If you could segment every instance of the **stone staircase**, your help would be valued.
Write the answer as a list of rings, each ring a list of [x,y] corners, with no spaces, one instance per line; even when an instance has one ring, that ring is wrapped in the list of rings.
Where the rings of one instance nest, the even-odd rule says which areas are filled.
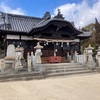
[[[93,70],[86,68],[88,67],[83,67],[81,64],[77,63],[58,63],[60,64],[56,63],[58,64],[43,64],[41,65],[45,67],[45,73],[46,77],[59,76],[66,75],[77,74],[88,73],[93,72]]]

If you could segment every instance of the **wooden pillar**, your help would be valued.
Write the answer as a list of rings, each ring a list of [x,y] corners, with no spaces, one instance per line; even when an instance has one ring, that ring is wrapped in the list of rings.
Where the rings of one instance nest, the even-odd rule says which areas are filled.
[[[4,41],[4,55],[6,56],[7,49],[8,43],[7,36],[5,36]]]

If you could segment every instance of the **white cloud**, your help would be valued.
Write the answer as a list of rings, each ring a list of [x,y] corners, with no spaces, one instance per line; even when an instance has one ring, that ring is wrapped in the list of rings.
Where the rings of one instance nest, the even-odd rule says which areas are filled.
[[[0,5],[0,11],[2,11],[8,13],[17,14],[21,15],[25,15],[26,12],[20,8],[13,9],[11,8],[3,2],[1,2]]]
[[[70,21],[74,21],[75,25],[77,28],[82,27],[89,24],[94,22],[95,20],[95,16],[100,22],[100,0],[96,0],[92,6],[89,5],[88,1],[84,0],[82,2],[77,4],[75,3],[70,3],[63,5],[60,6],[55,9],[54,12],[54,14],[57,14],[57,10],[58,8],[62,11],[61,12],[64,16],[66,20]]]

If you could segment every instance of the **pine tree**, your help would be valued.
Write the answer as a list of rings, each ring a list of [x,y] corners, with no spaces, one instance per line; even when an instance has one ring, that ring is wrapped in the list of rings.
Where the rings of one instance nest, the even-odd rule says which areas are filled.
[[[95,37],[95,41],[97,46],[99,46],[100,44],[100,24],[97,19],[96,17],[95,20],[95,31],[96,29]]]

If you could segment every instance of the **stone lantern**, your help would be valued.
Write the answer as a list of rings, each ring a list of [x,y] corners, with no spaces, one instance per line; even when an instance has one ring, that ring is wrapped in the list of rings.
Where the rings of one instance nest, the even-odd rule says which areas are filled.
[[[24,50],[22,46],[21,48],[18,44],[18,46],[15,50],[16,54],[15,65],[15,69],[17,69],[18,71],[18,69],[23,67],[22,64],[21,59],[23,59],[23,52]]]
[[[97,53],[96,58],[98,62],[98,66],[100,67],[100,45],[97,50]]]
[[[37,46],[33,47],[36,49],[35,54],[36,62],[37,64],[41,64],[41,57],[42,53],[41,50],[43,47],[43,45],[42,47],[38,41]]]
[[[92,68],[94,68],[95,67],[95,63],[92,56],[93,52],[91,51],[95,48],[91,47],[90,43],[89,46],[86,48],[88,60],[87,61],[87,65],[86,63],[87,67]]]
[[[24,48],[19,46],[19,44],[15,50],[16,54],[16,58],[18,56],[20,56],[22,60],[23,58],[23,54]]]

